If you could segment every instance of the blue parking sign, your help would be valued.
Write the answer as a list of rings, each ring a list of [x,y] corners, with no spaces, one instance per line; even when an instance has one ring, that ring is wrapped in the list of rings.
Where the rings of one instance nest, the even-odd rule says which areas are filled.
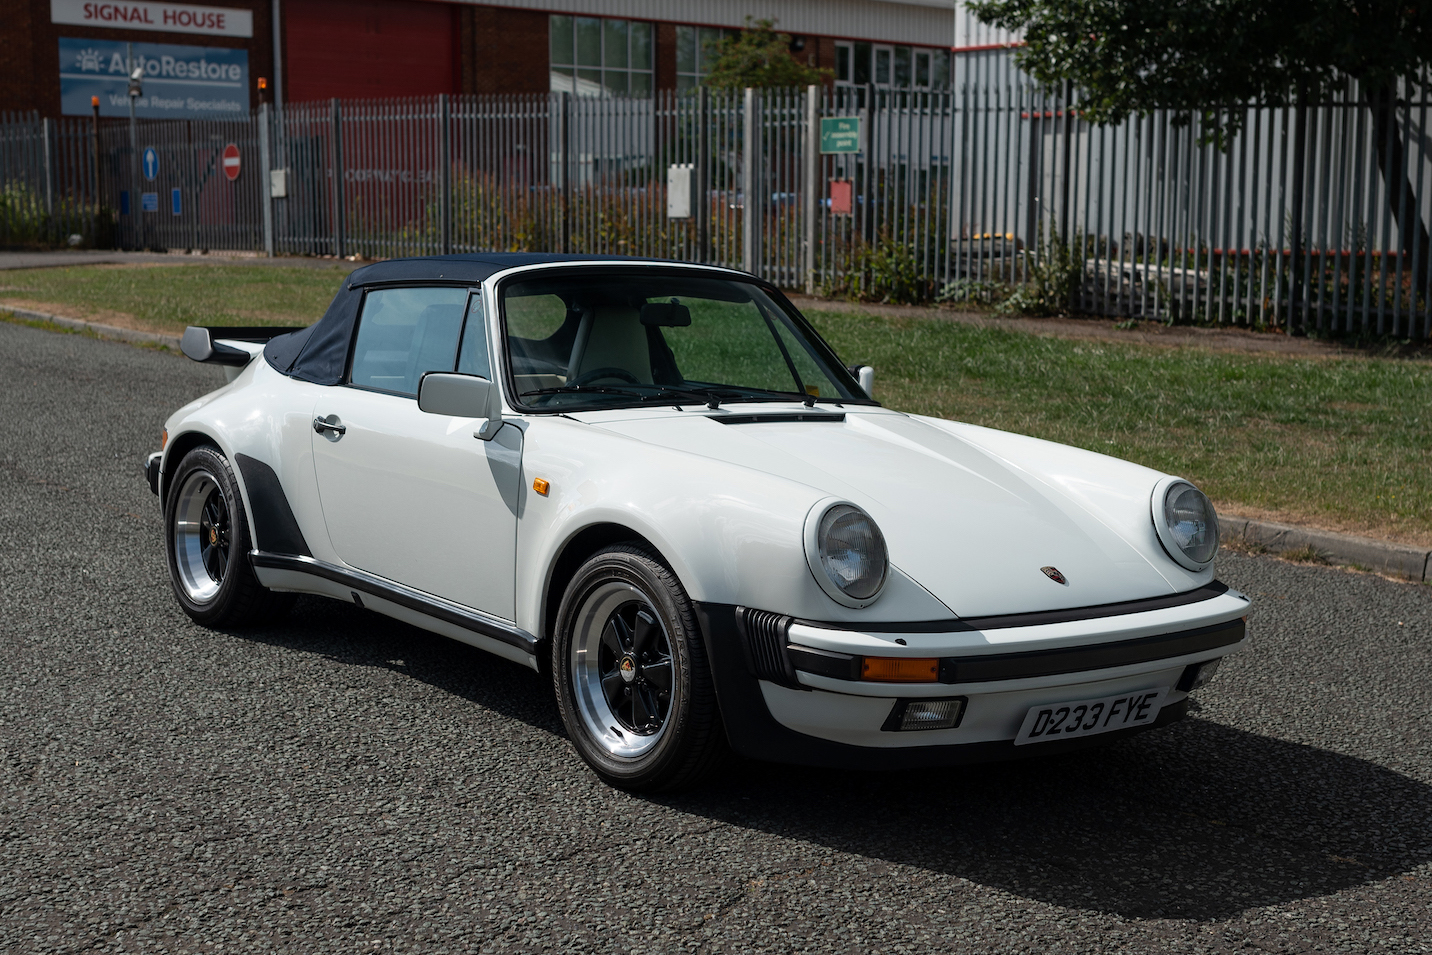
[[[142,166],[143,174],[146,180],[153,181],[157,176],[159,168],[159,159],[157,151],[154,147],[150,146],[144,149],[142,156]]]
[[[143,192],[141,195],[141,209],[145,212],[157,212],[158,208],[158,192]]]

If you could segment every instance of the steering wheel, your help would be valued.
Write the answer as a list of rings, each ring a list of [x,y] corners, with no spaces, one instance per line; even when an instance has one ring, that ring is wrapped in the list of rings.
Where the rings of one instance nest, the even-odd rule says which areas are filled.
[[[594,368],[565,383],[569,386],[578,386],[591,383],[602,378],[614,378],[632,384],[641,384],[637,377],[626,370],[615,366]]]

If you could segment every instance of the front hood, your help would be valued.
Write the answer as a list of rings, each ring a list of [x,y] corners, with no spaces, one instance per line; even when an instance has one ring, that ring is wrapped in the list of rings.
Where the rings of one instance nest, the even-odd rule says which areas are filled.
[[[1148,516],[1148,499],[1159,473],[1081,452],[1074,452],[1109,464],[1110,478],[1123,483],[1112,499],[1142,509],[1142,524],[1131,514],[1101,513],[1088,494],[1073,494],[1028,464],[1016,465],[949,427],[881,409],[849,411],[843,422],[763,422],[722,425],[708,416],[689,412],[582,416],[590,423],[633,438],[782,476],[855,503],[869,512],[886,536],[892,563],[962,617],[1082,607],[1169,594],[1189,587],[1185,576],[1157,548]],[[1040,568],[1057,567],[1068,584],[1055,583]],[[1130,529],[1148,526],[1142,539]],[[879,617],[879,600],[870,611]],[[737,405],[732,415],[748,411]]]

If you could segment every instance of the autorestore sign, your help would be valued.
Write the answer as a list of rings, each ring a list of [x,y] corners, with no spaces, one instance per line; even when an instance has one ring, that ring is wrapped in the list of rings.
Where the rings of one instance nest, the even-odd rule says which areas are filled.
[[[244,49],[135,43],[131,45],[136,64],[143,64],[142,94],[136,102],[136,115],[145,118],[191,119],[242,118],[250,110],[248,54]],[[130,72],[126,42],[89,39],[59,38],[59,50],[62,109],[63,115],[90,115],[92,96],[99,96],[101,116],[128,117],[129,103],[127,79]]]
[[[248,38],[253,36],[252,12],[240,9],[150,2],[102,2],[98,0],[51,0],[52,22],[58,24],[155,31],[204,34]]]

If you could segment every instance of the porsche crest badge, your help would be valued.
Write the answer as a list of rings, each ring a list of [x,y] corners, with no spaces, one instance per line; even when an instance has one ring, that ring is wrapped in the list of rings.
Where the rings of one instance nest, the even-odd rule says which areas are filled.
[[[1066,577],[1056,568],[1052,566],[1044,566],[1040,568],[1045,575],[1058,584],[1067,586],[1068,583]]]

